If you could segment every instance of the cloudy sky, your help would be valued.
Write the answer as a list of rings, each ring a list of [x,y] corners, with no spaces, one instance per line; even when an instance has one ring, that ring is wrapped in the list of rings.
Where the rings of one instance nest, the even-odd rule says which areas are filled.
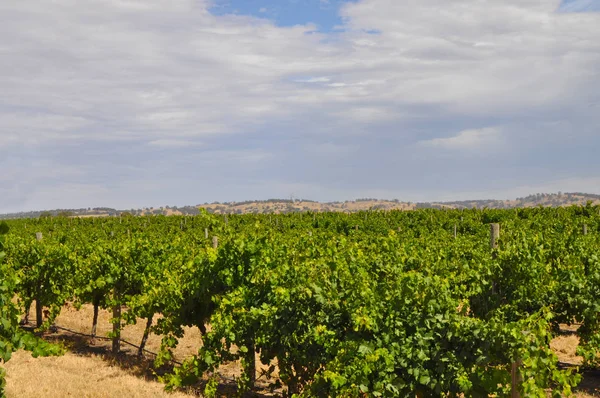
[[[0,4],[0,212],[40,209],[105,206],[123,208],[284,197],[308,198],[323,201],[373,197],[418,201],[484,198],[512,198],[538,192],[577,191],[600,193],[600,0],[300,0],[12,0]]]

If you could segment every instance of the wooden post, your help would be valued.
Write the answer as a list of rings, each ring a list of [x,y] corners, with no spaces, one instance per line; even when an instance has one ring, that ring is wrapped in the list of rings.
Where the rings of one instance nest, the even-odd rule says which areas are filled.
[[[520,382],[521,382],[518,370],[519,365],[519,361],[516,361],[511,364],[511,398],[520,398],[520,395],[518,389]],[[498,240],[500,236],[500,224],[496,223],[492,223],[490,226],[490,248],[493,250],[498,248]],[[494,282],[493,290],[496,291],[496,283]]]
[[[120,304],[116,304],[113,308],[113,326],[112,349],[112,353],[117,355],[120,351],[120,334],[121,312],[121,308]]]
[[[99,305],[97,300],[93,300],[93,321],[91,333],[91,343],[94,344],[96,335],[98,318],[99,312]]]
[[[491,249],[497,249],[498,247],[498,240],[500,236],[500,224],[496,223],[493,223],[489,225],[491,225],[490,232],[490,245]]]
[[[494,250],[498,248],[498,241],[500,234],[500,225],[496,223],[492,223],[490,226],[490,246],[492,253],[492,258],[496,258],[497,254]],[[496,294],[498,291],[497,281],[494,280],[492,283],[492,294]]]
[[[256,382],[256,365],[255,350],[255,346],[253,341],[251,341],[250,346],[251,347],[248,347],[247,359],[248,365],[247,373],[250,380],[250,384],[252,388],[255,386]]]
[[[587,235],[588,231],[588,227],[587,224],[583,224],[583,231],[582,231],[584,236]]]
[[[22,325],[27,325],[29,322],[30,311],[31,307],[31,303],[28,303],[30,304],[26,305],[25,313],[25,317],[24,318],[21,322]]]
[[[208,228],[205,228],[204,233],[205,231],[205,239],[208,239]]]
[[[138,349],[138,357],[143,357],[143,353],[149,336],[153,320],[153,315],[152,315],[147,318],[146,326],[143,335],[142,340]]]
[[[36,327],[39,328],[42,326],[43,322],[43,306],[39,298],[35,298],[36,312]]]
[[[213,248],[216,249],[217,249],[218,245],[218,238],[217,236],[213,236],[213,240],[212,238],[213,244]]]
[[[36,327],[39,328],[42,326],[43,320],[43,306],[38,296],[35,298],[36,316]],[[37,242],[42,241],[43,237],[42,232],[37,232],[36,234],[36,238]]]
[[[520,398],[520,394],[518,390],[518,387],[521,380],[518,372],[519,362],[517,361],[512,363],[511,368],[511,398]]]

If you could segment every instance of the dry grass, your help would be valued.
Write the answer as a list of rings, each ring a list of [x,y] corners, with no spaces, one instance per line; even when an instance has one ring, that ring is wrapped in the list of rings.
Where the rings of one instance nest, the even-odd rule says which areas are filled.
[[[582,358],[576,355],[576,349],[579,342],[579,338],[574,334],[568,334],[559,336],[552,340],[550,346],[557,356],[560,362],[571,365],[582,365]]]
[[[146,358],[137,358],[137,348],[127,343],[139,345],[145,328],[145,320],[140,320],[137,324],[125,326],[121,333],[122,340],[121,353],[117,356],[111,355],[111,341],[105,338],[112,329],[110,321],[111,315],[110,311],[100,310],[97,329],[97,337],[93,342],[89,335],[92,327],[93,309],[92,305],[85,305],[79,310],[67,305],[55,322],[59,328],[56,333],[48,333],[43,337],[47,340],[62,343],[70,350],[63,357],[47,358],[32,358],[30,354],[22,351],[16,353],[6,366],[8,372],[7,383],[7,397],[62,397],[66,396],[81,397],[185,397],[198,396],[202,388],[202,383],[185,393],[170,394],[164,393],[164,385],[157,382],[152,366],[154,355],[160,348],[161,338],[153,333],[149,337],[146,346]],[[197,353],[202,344],[200,331],[196,328],[185,328],[185,333],[174,353],[176,361],[181,361]],[[241,365],[235,362],[222,365],[218,371],[221,378],[220,396],[232,396],[235,392],[234,378],[241,375]],[[267,382],[259,379],[257,396],[273,396],[267,392]],[[257,356],[258,371],[267,367],[261,365]],[[32,375],[36,375],[36,383],[31,383]],[[35,323],[35,317],[32,313],[31,323]]]
[[[180,398],[194,396],[190,394],[180,393],[166,394],[163,385],[155,381],[145,379],[131,370],[129,371],[96,355],[84,356],[68,353],[61,357],[39,358],[33,359],[29,353],[21,351],[16,353],[6,365],[7,373],[7,397],[44,397],[48,398],[75,397],[105,398],[114,397],[165,397]]]

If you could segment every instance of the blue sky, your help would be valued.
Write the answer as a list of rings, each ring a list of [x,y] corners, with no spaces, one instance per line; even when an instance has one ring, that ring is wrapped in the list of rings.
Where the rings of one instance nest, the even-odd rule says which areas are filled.
[[[310,23],[315,24],[318,31],[327,32],[337,29],[343,29],[343,22],[339,9],[346,3],[358,1],[356,0],[230,0],[213,0],[213,5],[209,10],[216,15],[232,14],[243,15],[250,15],[256,17],[269,19],[279,26],[291,26]],[[600,0],[562,0],[557,9],[558,12],[595,12],[600,11]]]
[[[537,192],[578,191],[600,193],[600,13],[598,0],[507,0],[492,2],[473,0],[358,0],[354,1],[168,0],[24,0],[0,3],[0,168],[0,212],[40,209],[107,206],[120,208],[197,204],[205,202],[298,197],[324,201],[374,197],[412,201],[518,197]]]
[[[321,32],[330,32],[337,29],[343,29],[343,20],[340,14],[340,8],[346,3],[358,1],[356,0],[230,0],[214,0],[210,11],[216,15],[234,14],[239,15],[248,15],[256,17],[269,19],[279,26],[291,26],[310,23],[315,25],[317,30]],[[562,0],[557,9],[558,12],[593,12],[600,11],[600,0]]]
[[[596,0],[563,0],[559,8],[560,11],[573,12],[596,12],[600,11],[600,1]]]
[[[261,18],[265,18],[273,20],[279,26],[294,26],[294,25],[311,23],[315,25],[318,31],[325,32],[329,32],[333,30],[337,27],[341,27],[343,22],[339,12],[340,7],[344,4],[356,0],[290,0],[286,1],[278,0],[215,0],[211,8],[211,12],[216,15],[232,14],[249,15]]]

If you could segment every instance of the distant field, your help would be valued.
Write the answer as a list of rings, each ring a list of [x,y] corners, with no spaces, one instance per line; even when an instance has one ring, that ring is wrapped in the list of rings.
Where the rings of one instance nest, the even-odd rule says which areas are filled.
[[[540,206],[549,207],[560,207],[578,205],[586,205],[589,201],[594,205],[600,204],[600,195],[581,193],[561,193],[559,194],[538,194],[512,200],[496,200],[492,199],[437,202],[412,202],[397,200],[365,199],[341,201],[337,202],[321,202],[305,200],[285,200],[279,199],[236,202],[219,202],[199,204],[194,206],[176,207],[156,207],[120,210],[107,208],[81,209],[63,209],[48,211],[35,211],[0,215],[0,218],[20,218],[25,217],[36,218],[41,216],[58,215],[83,218],[117,216],[123,213],[139,216],[160,215],[170,216],[175,215],[197,215],[201,208],[215,214],[274,214],[296,212],[354,212],[372,210],[413,210],[425,208],[450,209],[481,209],[486,208],[495,209],[524,208]]]

